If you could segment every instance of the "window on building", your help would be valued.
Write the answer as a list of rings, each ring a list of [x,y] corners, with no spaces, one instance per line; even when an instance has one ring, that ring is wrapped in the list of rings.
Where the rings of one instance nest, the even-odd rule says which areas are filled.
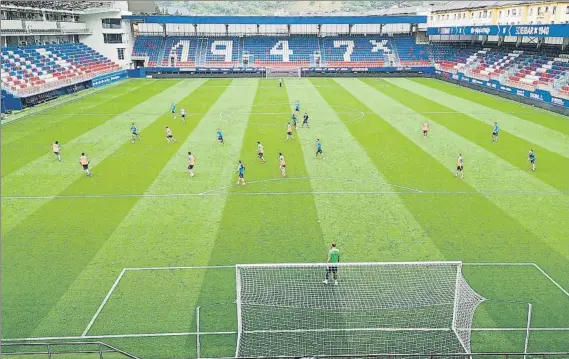
[[[541,13],[541,7],[538,7],[537,10],[537,14],[540,15]]]
[[[565,14],[569,14],[569,6],[567,6],[566,9]]]
[[[512,16],[516,16],[517,14],[517,9],[512,9]]]
[[[125,49],[123,48],[117,48],[117,52],[118,60],[124,60],[124,53]]]
[[[105,19],[102,19],[102,27],[106,29],[120,29],[121,27],[121,19],[118,19],[109,18]]]
[[[502,16],[502,11],[499,11],[499,18],[503,17]]]
[[[533,13],[533,8],[530,8],[529,11],[529,12],[530,17]]]
[[[556,6],[553,6],[552,9],[552,14],[554,14],[555,16],[556,12]]]
[[[546,6],[544,12],[547,13],[549,9],[548,6]]]
[[[122,43],[122,34],[103,34],[104,39],[104,43],[110,43],[108,44],[118,43]]]

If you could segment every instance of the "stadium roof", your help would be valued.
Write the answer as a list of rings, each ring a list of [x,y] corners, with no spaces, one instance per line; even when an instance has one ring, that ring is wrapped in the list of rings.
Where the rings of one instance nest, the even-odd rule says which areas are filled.
[[[427,22],[427,16],[159,16],[161,15],[153,16],[130,15],[122,17],[123,19],[147,23],[170,24],[174,23],[179,24],[269,24],[273,25],[278,24],[282,24],[286,25],[291,24],[422,24]]]

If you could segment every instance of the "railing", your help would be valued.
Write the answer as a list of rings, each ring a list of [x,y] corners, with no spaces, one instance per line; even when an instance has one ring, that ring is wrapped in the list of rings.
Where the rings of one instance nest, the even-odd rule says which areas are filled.
[[[117,71],[114,69],[112,70],[103,70],[86,74],[79,75],[72,78],[60,80],[39,85],[22,89],[14,88],[5,88],[10,93],[20,97],[27,97],[43,93],[49,91],[76,84],[83,82],[88,81],[98,76]]]
[[[130,359],[140,359],[140,358],[109,345],[102,342],[62,342],[58,343],[5,343],[1,345],[1,358],[13,356],[20,358],[27,356],[31,358],[36,358],[40,355],[45,355],[48,359],[69,358],[76,357],[79,359],[86,356],[84,354],[95,354],[100,359],[110,358],[115,359],[119,358]]]

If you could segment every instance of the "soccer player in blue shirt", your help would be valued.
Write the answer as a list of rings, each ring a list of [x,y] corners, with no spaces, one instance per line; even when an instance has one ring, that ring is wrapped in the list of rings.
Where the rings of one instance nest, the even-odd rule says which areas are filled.
[[[239,160],[237,169],[238,170],[234,171],[239,173],[239,177],[237,183],[237,185],[242,184],[240,185],[245,185],[244,175],[245,171],[245,167],[241,160]]]
[[[295,111],[298,112],[300,111],[300,105],[298,100],[296,100],[295,107]]]
[[[499,131],[499,127],[497,123],[498,122],[494,122],[492,133],[492,139],[495,143],[496,142],[498,141]]]
[[[321,155],[324,160],[325,158],[325,156],[323,154],[322,147],[319,138],[317,138],[316,141],[316,156],[314,157],[318,158],[318,155]]]
[[[534,153],[533,149],[530,149],[528,157],[528,161],[532,164],[532,171],[535,171],[536,169],[535,163],[536,157],[535,153]]]
[[[171,112],[173,116],[174,119],[176,119],[176,105],[173,103],[172,102],[171,108]]]
[[[136,139],[142,140],[141,136],[139,135],[136,127],[134,123],[132,123],[130,128],[131,132],[132,142],[134,144]]]
[[[293,113],[292,116],[292,120],[294,129],[296,130],[297,126],[297,118],[295,113]]]
[[[218,141],[222,144],[224,144],[224,141],[221,129],[218,128],[217,131],[217,141]]]

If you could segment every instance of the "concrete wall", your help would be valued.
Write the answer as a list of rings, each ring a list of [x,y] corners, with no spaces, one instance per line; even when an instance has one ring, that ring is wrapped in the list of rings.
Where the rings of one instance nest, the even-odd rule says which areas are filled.
[[[131,36],[130,26],[128,22],[122,20],[120,29],[111,29],[103,28],[102,19],[114,18],[115,19],[120,19],[121,15],[126,13],[119,10],[110,11],[90,14],[81,17],[81,21],[85,22],[88,29],[92,31],[92,35],[87,36],[80,38],[82,42],[99,52],[116,63],[126,68],[130,67],[134,40]],[[104,42],[104,34],[122,34],[122,43],[112,44]],[[118,49],[124,49],[124,60],[118,60]]]

